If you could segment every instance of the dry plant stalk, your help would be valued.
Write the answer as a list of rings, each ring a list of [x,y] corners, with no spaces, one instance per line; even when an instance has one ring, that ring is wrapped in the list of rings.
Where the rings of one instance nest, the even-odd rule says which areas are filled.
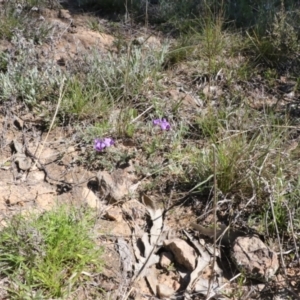
[[[213,228],[214,232],[213,239],[213,260],[211,270],[212,268],[212,275],[210,279],[208,288],[207,293],[207,298],[209,297],[212,285],[212,281],[214,280],[214,272],[216,261],[216,250],[217,244],[216,246],[217,240],[217,218],[216,214],[217,206],[217,179],[216,175],[217,171],[216,160],[216,147],[213,143],[212,148],[213,146],[213,153],[214,173],[214,183],[213,187],[214,191],[213,208]]]
[[[56,106],[56,109],[54,114],[48,131],[38,155],[37,156],[38,159],[37,160],[36,159],[33,167],[36,167],[36,164],[38,160],[39,160],[41,155],[44,148],[44,146],[48,138],[54,124],[58,111],[60,107],[64,92],[64,88],[65,78],[64,78],[61,83],[59,91],[59,95],[58,102]]]

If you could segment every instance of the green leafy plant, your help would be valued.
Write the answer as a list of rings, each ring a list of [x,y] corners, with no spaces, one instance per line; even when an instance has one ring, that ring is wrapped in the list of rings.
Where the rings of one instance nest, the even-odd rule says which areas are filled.
[[[257,175],[257,170],[260,170],[259,174],[270,180],[278,170],[278,160],[284,159],[278,152],[278,156],[274,154],[271,159],[266,160],[269,156],[268,152],[279,147],[287,137],[283,138],[287,134],[283,125],[282,129],[277,129],[275,124],[271,134],[268,130],[269,126],[261,127],[254,127],[252,132],[250,129],[242,130],[237,134],[227,135],[228,129],[231,125],[236,129],[240,127],[245,128],[246,121],[248,124],[247,129],[254,120],[248,119],[249,114],[244,114],[244,118],[237,123],[233,113],[227,115],[223,113],[223,120],[218,117],[215,119],[210,116],[207,121],[202,120],[201,130],[204,130],[210,139],[211,143],[216,145],[216,161],[218,188],[223,195],[235,195],[235,197],[252,197],[254,186],[257,194],[264,195],[262,182]],[[199,183],[214,173],[212,169],[214,159],[211,147],[206,146],[189,157],[193,162],[195,169],[192,173],[198,177],[200,174]],[[268,116],[269,122],[272,120],[272,115]],[[191,175],[191,169],[187,170]],[[269,124],[270,128],[272,128],[272,124]],[[227,117],[231,114],[231,118]],[[273,166],[271,169],[270,164]]]
[[[7,276],[10,280],[11,284],[8,290],[10,294],[10,299],[28,299],[32,296],[37,297],[38,293],[42,299],[48,299],[54,297],[62,297],[67,295],[75,288],[79,281],[83,280],[82,271],[97,272],[101,271],[103,260],[101,257],[103,250],[95,244],[92,233],[93,217],[90,211],[83,209],[77,209],[73,207],[62,206],[41,215],[31,215],[30,219],[21,215],[16,215],[10,220],[5,228],[0,231],[0,264],[1,268],[0,272],[2,276]]]
[[[67,81],[67,85],[62,104],[62,113],[64,113],[75,119],[80,120],[89,116],[90,120],[93,120],[102,116],[105,116],[110,108],[110,104],[108,100],[101,92],[95,82],[90,82],[89,76],[84,80],[71,75]]]
[[[132,138],[136,130],[136,126],[133,122],[138,115],[137,110],[133,108],[124,108],[120,113],[117,124],[117,130],[119,135],[124,135],[128,137]]]

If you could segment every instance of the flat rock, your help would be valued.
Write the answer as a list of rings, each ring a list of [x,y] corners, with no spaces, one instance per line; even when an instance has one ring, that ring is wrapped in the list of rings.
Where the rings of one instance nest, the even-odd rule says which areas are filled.
[[[118,237],[118,236],[126,238],[131,236],[132,233],[130,228],[128,224],[123,220],[120,222],[113,222],[108,220],[101,219],[98,223],[99,228],[99,232],[104,235],[108,235]]]
[[[12,206],[20,204],[26,202],[34,202],[36,199],[38,192],[36,187],[32,188],[22,185],[8,185],[4,186],[0,186],[0,199],[2,203],[6,203],[8,206]]]
[[[126,196],[131,192],[131,188],[136,178],[134,174],[134,169],[132,165],[129,165],[129,167],[122,169],[118,169],[111,173],[109,173],[106,171],[102,171],[98,172],[97,177],[98,182],[100,189],[100,193],[112,203],[117,202],[122,200],[124,201]]]
[[[113,207],[109,209],[106,212],[106,216],[109,220],[114,221],[121,222],[123,220],[123,216],[122,211],[119,207]]]
[[[157,285],[157,293],[160,299],[168,298],[172,296],[173,295],[175,291],[170,287],[164,284],[161,284]]]
[[[118,170],[110,174],[106,171],[102,171],[98,172],[97,177],[99,184],[100,188],[100,192],[106,197],[113,202],[116,202],[121,200],[127,195],[129,191],[128,190],[129,186],[128,186],[126,178],[124,174],[121,170]]]
[[[175,261],[187,268],[189,271],[193,271],[195,269],[196,263],[196,254],[193,248],[185,241],[181,239],[177,238],[175,239],[169,240],[165,240],[164,243],[164,247],[172,252],[174,256]]]
[[[84,201],[92,208],[98,208],[100,203],[99,200],[95,194],[91,190],[86,187],[83,187],[82,191],[82,195],[83,201]]]
[[[243,273],[246,277],[265,282],[269,281],[275,274],[279,267],[279,263],[278,258],[276,253],[268,248],[258,237],[252,236],[254,237],[237,237],[232,245],[231,256],[238,270]]]
[[[170,252],[162,252],[161,257],[160,255],[160,260],[159,262],[161,267],[163,268],[167,268],[171,265],[174,260],[174,257],[172,253]]]

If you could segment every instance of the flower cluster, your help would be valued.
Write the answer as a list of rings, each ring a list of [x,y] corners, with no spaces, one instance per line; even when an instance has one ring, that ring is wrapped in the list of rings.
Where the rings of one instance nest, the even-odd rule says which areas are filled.
[[[112,146],[114,143],[113,139],[111,138],[105,138],[103,139],[95,139],[94,142],[94,149],[97,151],[101,151],[108,147]]]
[[[114,144],[114,140],[111,138],[96,138],[94,141],[94,149],[99,152],[103,151],[104,149],[113,145]],[[170,130],[171,127],[169,122],[165,119],[167,118],[163,118],[161,119],[157,119],[153,120],[153,125],[156,126],[160,126],[161,130],[166,131]]]
[[[162,119],[157,119],[153,120],[153,125],[157,125],[161,127],[162,130],[168,130],[166,131],[170,130],[170,125],[168,121],[164,118]]]

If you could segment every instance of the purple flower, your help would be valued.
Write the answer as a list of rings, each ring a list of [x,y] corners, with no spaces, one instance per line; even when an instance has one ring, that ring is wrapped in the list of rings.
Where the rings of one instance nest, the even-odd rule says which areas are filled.
[[[170,130],[170,126],[169,122],[165,119],[162,119],[161,124],[160,125],[162,130]]]
[[[97,151],[101,151],[105,149],[107,147],[109,147],[114,144],[114,143],[113,139],[109,138],[105,138],[103,139],[95,139],[94,142],[94,149]]]
[[[103,141],[106,146],[107,147],[111,146],[115,143],[114,142],[112,138],[104,138],[104,141]]]
[[[157,119],[153,120],[153,125],[160,125],[161,123],[161,119]]]
[[[158,125],[160,126],[162,130],[168,130],[166,131],[170,130],[170,125],[168,121],[164,118],[162,119],[157,119],[153,120],[153,125]]]

